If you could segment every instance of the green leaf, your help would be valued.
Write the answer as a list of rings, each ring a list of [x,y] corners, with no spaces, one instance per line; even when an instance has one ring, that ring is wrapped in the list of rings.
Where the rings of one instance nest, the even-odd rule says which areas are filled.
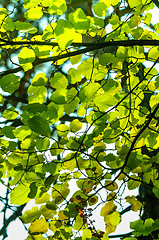
[[[106,66],[108,64],[117,62],[116,58],[113,54],[109,53],[104,53],[99,59],[100,64],[104,66]]]
[[[25,177],[25,180],[29,183],[35,182],[40,183],[41,179],[42,178],[38,177],[38,175],[36,173],[32,172],[27,172],[24,177]]]
[[[46,137],[44,138],[40,138],[36,139],[36,146],[39,151],[47,151],[45,150],[49,149],[50,143],[49,139]]]
[[[69,14],[68,18],[71,23],[73,24],[74,28],[80,32],[81,33],[85,33],[89,27],[90,26],[90,22],[83,10],[81,8],[77,8],[75,12]]]
[[[70,130],[74,132],[75,132],[79,131],[82,127],[82,121],[81,123],[78,119],[74,119],[70,124]]]
[[[33,50],[26,47],[23,47],[18,56],[18,61],[19,59],[20,64],[24,64],[31,63],[35,60],[35,54]]]
[[[158,199],[159,197],[159,180],[154,180],[153,185],[154,185],[152,189],[153,192]]]
[[[10,17],[7,17],[4,22],[3,25],[4,29],[7,31],[13,31],[15,26],[14,22],[13,21]]]
[[[67,21],[63,19],[60,19],[58,22],[54,32],[55,36],[56,39],[58,43],[60,48],[63,49],[64,49],[69,46],[72,42],[74,38],[75,30],[72,25],[71,22]]]
[[[45,192],[45,194],[44,192],[40,198],[36,198],[35,201],[36,204],[40,204],[48,202],[50,199],[50,195],[49,194]]]
[[[152,95],[150,99],[150,107],[152,108],[159,103],[159,94],[155,94],[157,95]]]
[[[30,23],[26,22],[22,22],[18,20],[17,22],[16,20],[15,24],[14,22],[16,30],[19,30],[20,33],[28,33],[33,34],[37,32],[37,28],[31,25]]]
[[[119,17],[115,14],[113,14],[109,22],[110,24],[114,25],[119,24]]]
[[[75,231],[76,230],[81,230],[83,227],[84,229],[83,222],[82,216],[81,218],[78,214],[77,216],[73,227]]]
[[[4,76],[1,78],[0,79],[0,85],[3,91],[5,92],[12,93],[14,92],[19,88],[20,84],[20,77],[17,76],[11,73],[9,74],[8,74]]]
[[[47,232],[49,226],[49,222],[48,224],[45,218],[40,218],[42,219],[37,219],[33,222],[32,223],[29,227],[29,232],[32,234],[36,234],[36,235],[40,233],[42,233],[42,234]]]
[[[13,131],[14,136],[20,140],[20,141],[24,140],[27,136],[30,136],[32,132],[29,127],[25,126],[21,126],[19,127],[14,130]]]
[[[67,96],[68,90],[66,89],[60,89],[62,88],[55,90],[52,95],[51,98],[52,101],[57,104],[65,104],[67,101]]]
[[[29,99],[29,104],[38,103],[43,104],[45,101],[45,99],[47,91],[45,87],[43,86],[34,86],[30,85],[29,89],[28,87]]]
[[[36,206],[31,209],[33,210],[28,210],[24,212],[22,216],[20,217],[23,222],[23,223],[28,224],[26,223],[30,223],[39,218],[41,214],[41,212],[38,208],[38,206],[37,208]]]
[[[52,144],[50,148],[50,151],[52,156],[56,156],[63,152],[64,150],[64,149],[63,145],[58,145],[58,143],[56,142]]]
[[[2,117],[9,120],[13,120],[18,117],[19,113],[16,111],[14,107],[10,107],[12,108],[7,109],[2,113]]]
[[[128,1],[130,8],[133,8],[141,4],[142,6],[142,0],[137,1],[135,0],[128,0]]]
[[[79,94],[80,99],[83,103],[88,102],[92,102],[93,100],[94,98],[95,100],[96,95],[101,92],[100,85],[101,84],[95,83],[90,83],[86,82],[82,87]]]
[[[69,114],[75,111],[76,107],[77,108],[79,104],[79,98],[77,96],[77,91],[73,86],[69,91],[68,89],[67,96],[67,102],[64,107],[64,112],[65,110],[66,114]]]
[[[98,16],[100,17],[104,17],[107,11],[107,7],[104,2],[99,2],[95,4],[94,3],[93,9],[94,13]]]
[[[46,74],[44,73],[39,73],[35,75],[35,76],[32,80],[32,85],[35,86],[41,86],[46,84],[47,82]]]
[[[81,54],[74,56],[70,57],[70,61],[72,65],[76,64],[80,62],[82,58],[82,54]]]
[[[2,94],[0,94],[0,104],[4,104],[4,100]]]
[[[58,121],[59,119],[63,114],[63,107],[62,107],[59,105],[57,105],[52,102],[47,106],[48,108],[46,114],[49,119],[51,123],[54,123]]]
[[[25,155],[23,154],[19,151],[15,152],[13,152],[7,157],[9,162],[12,164],[16,165],[20,165],[19,164],[26,166],[25,165],[27,162],[28,155],[27,154]]]
[[[70,130],[68,126],[64,124],[61,124],[57,126],[56,129],[57,133],[60,137],[64,137],[68,135],[66,134],[68,134]]]
[[[32,118],[28,120],[28,124],[31,130],[37,133],[38,133],[43,136],[49,137],[51,133],[51,131],[48,123],[45,118],[44,118],[40,116],[36,116],[32,117]]]
[[[66,198],[68,195],[70,191],[68,187],[69,187],[69,185],[66,181],[65,183],[61,184],[58,183],[54,185],[53,189],[52,190],[52,196],[55,203],[58,204],[62,203]]]
[[[59,0],[61,1],[57,0],[55,0],[52,2],[49,1],[49,5],[48,3],[49,7],[48,12],[52,15],[62,15],[67,9],[66,3],[65,0]]]
[[[56,216],[56,211],[48,208],[44,205],[42,205],[40,209],[43,216],[47,219],[52,219],[55,214]]]
[[[153,60],[151,61],[155,61],[159,56],[159,47],[154,47],[150,48],[150,49],[148,53],[148,59]]]
[[[50,84],[53,88],[58,89],[63,88],[67,88],[68,83],[67,79],[63,74],[59,73],[55,73],[54,75],[50,80]]]
[[[27,178],[26,181],[29,182],[30,181],[31,182],[30,187],[30,191],[28,195],[28,196],[30,199],[34,199],[36,197],[38,188],[36,182],[34,182],[35,177],[34,180],[32,177],[33,183],[31,180],[27,181]]]
[[[139,187],[141,183],[139,180],[139,178],[135,175],[131,175],[131,179],[127,182],[128,189],[131,190],[135,189]]]
[[[2,130],[2,132],[7,138],[14,139],[15,137],[13,133],[13,132],[15,128],[16,127],[10,126],[4,126]]]
[[[30,191],[29,185],[21,184],[20,184],[16,186],[12,191],[10,195],[10,198],[11,204],[18,205],[22,205],[30,201],[30,198],[28,198],[28,195]]]
[[[68,71],[68,79],[69,83],[74,84],[81,81],[81,73],[77,70],[73,68],[70,68]]]
[[[43,16],[42,7],[37,6],[33,8],[31,8],[24,13],[24,17],[27,19],[31,20],[35,20],[39,19]]]
[[[23,107],[23,110],[27,111],[32,114],[34,114],[38,112],[40,113],[47,110],[47,108],[44,104],[36,103],[32,103],[34,104],[29,104]]]
[[[150,218],[146,219],[144,223],[143,220],[137,220],[133,222],[130,223],[130,228],[135,229],[135,235],[138,236],[142,236],[140,235],[147,236],[153,231],[153,227],[152,226],[154,222],[154,220]]]
[[[108,93],[103,93],[95,97],[94,102],[99,109],[101,111],[105,111],[110,107],[115,105],[119,102],[118,101],[117,97],[112,95],[108,95]]]

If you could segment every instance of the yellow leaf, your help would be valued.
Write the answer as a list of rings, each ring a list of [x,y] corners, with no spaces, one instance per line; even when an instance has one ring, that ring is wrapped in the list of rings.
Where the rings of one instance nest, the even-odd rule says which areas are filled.
[[[106,180],[105,183],[106,189],[110,191],[113,191],[118,189],[118,186],[116,182],[113,182],[109,180]]]
[[[106,225],[106,233],[108,234],[114,232],[116,228],[116,226],[112,225],[109,221]]]
[[[33,234],[38,233],[46,233],[48,229],[49,225],[44,218],[40,218],[42,219],[37,219],[37,220],[33,222],[29,228],[29,231],[31,234],[35,233]]]
[[[117,210],[116,212],[114,212],[109,216],[109,220],[111,224],[115,226],[119,224],[121,219],[120,214]]]
[[[101,210],[100,215],[105,217],[107,215],[115,211],[117,207],[114,203],[113,201],[109,201],[109,202],[105,204],[103,208]]]
[[[134,194],[133,196],[129,197],[131,196],[127,196],[125,197],[126,201],[130,203],[131,205],[131,209],[136,212],[141,209],[142,205],[142,203],[136,199],[135,198]]]

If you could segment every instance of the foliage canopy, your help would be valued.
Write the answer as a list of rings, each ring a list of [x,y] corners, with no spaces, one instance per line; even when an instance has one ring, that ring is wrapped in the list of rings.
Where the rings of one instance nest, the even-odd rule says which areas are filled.
[[[159,224],[159,216],[157,206],[159,202],[159,113],[159,79],[157,65],[159,61],[159,23],[152,24],[151,20],[153,8],[159,8],[157,0],[118,0],[82,1],[74,0],[70,1],[60,0],[14,0],[10,1],[1,1],[0,16],[0,46],[1,62],[0,85],[1,89],[0,96],[1,119],[0,140],[1,145],[0,154],[0,172],[1,182],[7,189],[6,198],[0,197],[1,202],[4,202],[4,226],[0,231],[4,240],[7,236],[6,229],[9,223],[18,216],[28,231],[27,240],[38,239],[59,240],[72,239],[79,240],[96,239],[107,240],[113,237],[113,233],[122,220],[122,215],[129,210],[137,212],[143,207],[139,220],[130,222],[130,227],[133,232],[122,234],[117,236],[126,240],[158,238]],[[96,228],[95,211],[99,211],[105,225],[105,231]],[[6,221],[6,210],[8,206],[12,207],[17,205],[13,219]],[[31,200],[36,200],[33,208],[26,211],[20,216],[24,207]],[[134,196],[130,191],[139,188],[139,196]],[[123,195],[126,187],[129,191],[129,195]],[[7,185],[5,177],[10,178]],[[154,205],[156,209],[154,214]]]

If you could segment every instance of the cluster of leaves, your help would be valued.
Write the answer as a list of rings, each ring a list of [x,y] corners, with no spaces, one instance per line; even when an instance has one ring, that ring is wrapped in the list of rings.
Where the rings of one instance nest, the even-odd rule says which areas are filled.
[[[1,124],[0,141],[1,145],[0,168],[1,183],[5,185],[3,180],[6,176],[10,178],[9,187],[11,205],[22,205],[34,199],[37,206],[23,213],[21,220],[24,224],[29,224],[27,240],[58,239],[74,239],[78,240],[95,239],[107,240],[122,220],[121,203],[128,202],[131,206],[131,210],[137,212],[143,204],[133,196],[126,196],[123,201],[121,195],[126,187],[130,190],[138,188],[142,182],[152,185],[154,195],[159,198],[159,182],[158,178],[159,158],[158,148],[159,144],[159,128],[158,124],[159,114],[159,81],[158,72],[155,67],[159,58],[158,46],[159,42],[159,24],[152,25],[149,11],[155,7],[151,0],[128,0],[123,1],[115,0],[100,0],[92,5],[91,14],[87,15],[91,2],[86,2],[86,9],[76,8],[72,11],[74,1],[70,4],[64,0],[24,0],[24,2],[12,0],[7,6],[0,8],[0,42],[1,64],[0,84]],[[158,220],[148,219],[132,223],[130,227],[135,230],[135,236],[146,235],[159,229]],[[106,226],[105,233],[95,227],[94,220],[94,210],[99,208]],[[147,60],[152,66],[147,68],[143,65]],[[47,22],[46,27],[40,28],[42,22]],[[72,193],[73,182],[77,185]],[[112,30],[107,32],[106,27]],[[48,235],[49,229],[52,233]]]

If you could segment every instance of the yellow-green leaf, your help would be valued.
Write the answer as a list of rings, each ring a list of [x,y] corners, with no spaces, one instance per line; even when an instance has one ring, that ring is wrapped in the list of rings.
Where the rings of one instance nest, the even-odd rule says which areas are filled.
[[[42,7],[37,6],[33,8],[31,8],[27,11],[24,13],[24,17],[30,20],[35,20],[39,19],[43,16]]]
[[[32,234],[35,234],[42,233],[42,234],[47,232],[49,225],[48,221],[47,223],[46,220],[43,218],[39,219],[38,219],[33,222],[29,228],[29,232]]]
[[[117,207],[114,203],[113,201],[110,201],[103,206],[105,207],[102,207],[100,214],[100,215],[105,217],[107,215],[115,211]]]
[[[34,207],[30,210],[25,211],[22,216],[23,217],[20,217],[24,224],[25,222],[25,224],[33,222],[34,220],[40,217],[41,213],[41,211],[37,208],[39,207],[34,206],[36,207]]]
[[[113,212],[109,217],[109,220],[111,224],[116,226],[117,225],[119,224],[121,219],[120,214],[118,211]]]
[[[78,119],[74,119],[70,124],[70,130],[74,132],[75,132],[79,131],[82,127],[82,121],[81,123]]]
[[[30,191],[29,185],[20,184],[16,186],[12,191],[10,196],[10,200],[12,204],[17,205],[22,205],[30,201],[30,198],[28,198],[28,195]]]
[[[20,84],[20,77],[17,76],[11,73],[9,74],[8,74],[4,76],[1,78],[0,79],[0,85],[3,91],[5,92],[12,93],[14,92],[19,88]]]
[[[130,203],[131,205],[131,209],[136,212],[141,209],[142,205],[142,203],[136,199],[134,195],[133,196],[129,197],[131,196],[127,196],[125,197],[126,201]]]

